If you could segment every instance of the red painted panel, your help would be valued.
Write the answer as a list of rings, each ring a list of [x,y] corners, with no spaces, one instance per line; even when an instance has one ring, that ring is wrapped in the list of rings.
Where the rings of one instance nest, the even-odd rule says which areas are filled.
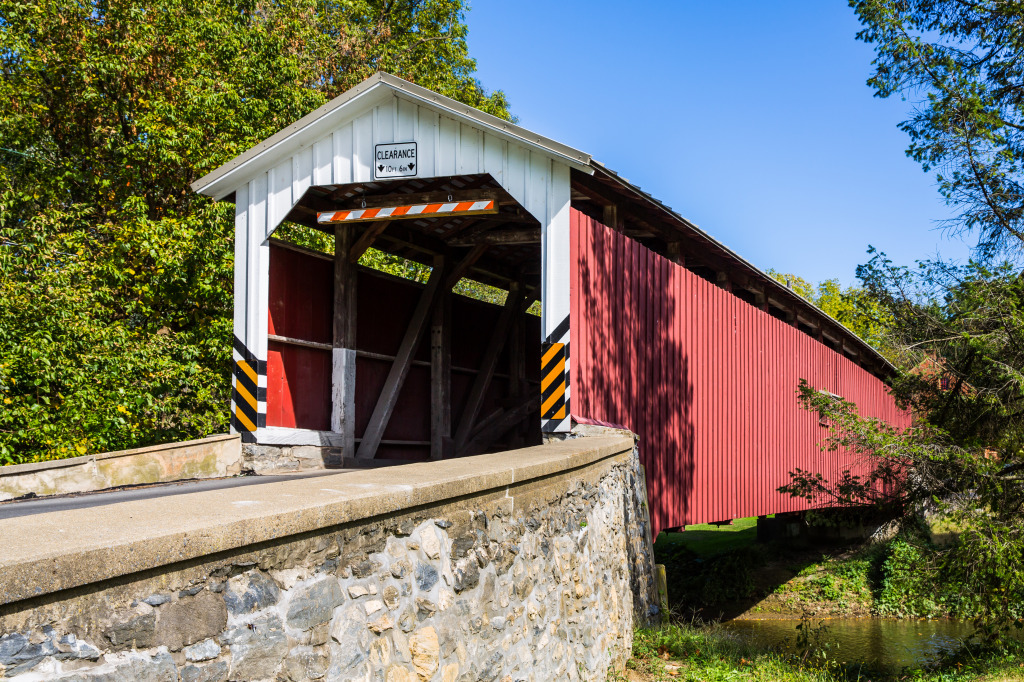
[[[821,453],[819,445],[825,433],[816,416],[799,408],[796,390],[800,377],[856,403],[863,414],[907,426],[910,416],[898,410],[882,381],[812,338],[573,209],[571,237],[571,362],[572,411],[575,416],[624,425],[640,435],[640,452],[646,471],[654,533],[664,528],[807,508],[807,504],[776,492],[796,466],[834,477],[844,469],[855,468],[855,458],[843,452]]]
[[[282,344],[271,341],[268,345],[267,374],[267,425],[322,430],[328,430],[330,426],[331,352]]]
[[[331,324],[333,281],[333,264],[329,261],[291,250],[272,246],[270,262],[269,307],[269,334],[323,343],[331,343],[333,330]]]
[[[321,343],[330,343],[332,336],[331,320],[333,280],[333,264],[329,261],[275,246],[271,248],[269,288],[269,334]],[[271,341],[268,345],[267,370],[267,425],[321,430],[330,428],[331,351],[282,344]]]

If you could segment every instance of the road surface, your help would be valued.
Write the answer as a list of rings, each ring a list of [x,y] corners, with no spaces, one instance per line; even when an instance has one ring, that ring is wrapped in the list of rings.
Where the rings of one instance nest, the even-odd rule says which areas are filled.
[[[37,498],[0,503],[0,520],[50,512],[109,505],[127,501],[147,499],[205,491],[263,484],[294,479],[341,474],[351,470],[318,470],[277,475],[255,476],[242,476],[216,479],[180,481],[142,486]]]

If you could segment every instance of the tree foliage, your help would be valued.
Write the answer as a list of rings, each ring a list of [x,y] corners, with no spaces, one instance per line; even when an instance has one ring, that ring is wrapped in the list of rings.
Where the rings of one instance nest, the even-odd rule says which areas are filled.
[[[887,335],[892,325],[892,318],[890,313],[868,289],[862,286],[850,286],[843,288],[838,279],[829,279],[815,285],[803,278],[791,273],[783,273],[770,268],[767,274],[790,288],[888,357],[892,350],[888,343]]]
[[[1015,458],[987,456],[975,449],[959,446],[951,432],[923,421],[906,430],[859,414],[856,405],[801,383],[800,397],[803,407],[822,416],[830,430],[822,449],[828,452],[841,448],[861,458],[860,465],[844,472],[838,480],[830,481],[818,473],[796,469],[781,491],[819,505],[851,507],[872,506],[902,514],[908,519],[905,528],[916,543],[920,571],[928,581],[956,584],[962,588],[958,605],[959,613],[972,615],[982,637],[994,643],[1005,633],[1024,624],[1024,560],[1020,551],[1024,544],[1024,461],[1018,452]],[[939,522],[956,531],[956,540],[947,544],[933,543],[927,531],[914,533],[914,522]]]
[[[925,261],[912,268],[895,265],[882,254],[875,254],[871,261],[858,269],[867,289],[891,313],[893,322],[888,335],[898,354],[898,363],[907,370],[893,381],[893,392],[899,400],[928,423],[945,430],[959,447],[997,451],[1003,458],[1014,458],[1024,445],[1024,278],[1012,263],[991,264],[975,261],[962,265],[940,261]]]
[[[1024,192],[1021,182],[1024,149],[1024,3],[1017,0],[849,0],[864,27],[857,37],[875,46],[875,70],[868,83],[880,98],[898,94],[917,105],[911,117],[900,125],[911,141],[906,154],[920,163],[926,171],[936,170],[939,191],[959,212],[951,227],[977,233],[979,248],[987,254],[1024,247]]]
[[[916,105],[901,127],[910,137],[907,154],[937,176],[939,192],[958,213],[949,227],[976,236],[975,259],[965,264],[925,260],[913,268],[898,266],[876,251],[858,273],[865,291],[890,317],[887,339],[901,373],[893,382],[893,394],[914,414],[915,426],[904,430],[859,416],[854,405],[801,386],[801,401],[831,424],[826,450],[842,446],[864,458],[858,473],[853,469],[834,482],[807,470],[791,472],[791,483],[781,490],[823,504],[886,504],[903,512],[905,535],[902,554],[915,557],[923,582],[958,585],[958,608],[974,613],[981,632],[991,643],[1009,628],[1024,624],[1024,384],[1024,283],[1019,263],[1024,250],[1024,193],[1021,186],[1024,134],[1024,3],[1008,0],[850,0],[864,28],[857,36],[875,47],[874,72],[868,82],[880,98],[898,94]],[[949,530],[946,540],[936,538],[936,523]],[[929,527],[916,533],[916,523]]]
[[[378,70],[386,70],[496,115],[509,117],[503,93],[487,94],[473,77],[475,65],[467,52],[463,0],[346,1],[294,0],[128,1],[0,0],[0,283],[0,463],[16,463],[195,437],[227,429],[233,237],[233,209],[191,194],[189,183]]]

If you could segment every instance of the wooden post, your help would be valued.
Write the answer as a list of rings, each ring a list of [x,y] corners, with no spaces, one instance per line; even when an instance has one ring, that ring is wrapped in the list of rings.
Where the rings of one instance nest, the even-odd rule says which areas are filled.
[[[618,230],[618,225],[617,206],[614,204],[608,204],[603,207],[602,218],[602,223],[613,230]]]
[[[509,396],[516,402],[524,400],[527,393],[525,357],[525,346],[523,337],[524,327],[524,313],[521,308],[514,313],[509,342]],[[522,424],[518,424],[512,436],[510,444],[512,448],[522,447],[524,441],[522,430]]]
[[[356,455],[357,459],[371,459],[375,457],[385,429],[389,421],[401,389],[412,365],[413,356],[422,337],[444,275],[444,256],[435,256],[432,271],[426,286],[423,291],[391,368],[361,441]]]
[[[759,291],[755,291],[754,294],[755,302],[755,306],[762,311],[768,312],[768,301],[766,296],[763,290]]]
[[[669,623],[670,617],[668,601],[666,568],[664,564],[655,564],[655,572],[661,622],[666,625]]]
[[[431,459],[438,460],[451,455],[451,306],[451,296],[447,287],[442,293],[440,301],[434,306],[431,333],[431,420],[430,453]]]
[[[682,253],[680,241],[671,241],[667,243],[667,253],[669,260],[677,264],[685,267],[686,263],[686,259]]]
[[[356,265],[348,258],[355,239],[355,225],[337,224],[335,228],[334,281],[332,368],[332,397],[331,430],[342,435],[342,457],[352,457],[355,453],[355,401],[356,379],[356,304],[357,300]]]

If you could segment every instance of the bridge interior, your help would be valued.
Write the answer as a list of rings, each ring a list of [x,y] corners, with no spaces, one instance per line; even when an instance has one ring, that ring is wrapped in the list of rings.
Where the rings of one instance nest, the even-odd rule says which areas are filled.
[[[333,348],[355,348],[354,447],[349,466],[460,456],[537,444],[542,440],[536,414],[540,408],[540,319],[527,311],[540,299],[541,224],[487,174],[444,178],[397,180],[310,187],[285,220],[334,235],[335,251],[332,259],[278,240],[272,240],[270,271],[270,332],[268,354],[268,426],[331,431]],[[324,224],[317,217],[326,212],[431,204],[476,202],[494,200],[494,210],[483,213]],[[396,278],[357,264],[369,247],[430,268],[425,283]],[[453,291],[463,277],[489,286],[485,301],[457,295]]]

